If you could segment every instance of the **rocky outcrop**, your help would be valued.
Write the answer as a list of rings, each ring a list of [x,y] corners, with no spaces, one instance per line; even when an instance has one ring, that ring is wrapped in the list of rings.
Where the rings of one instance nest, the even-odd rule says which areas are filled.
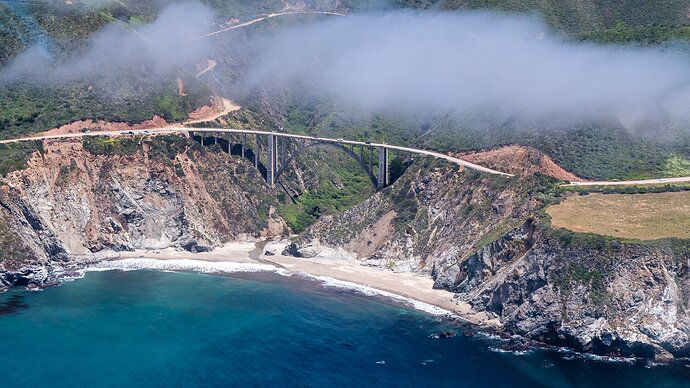
[[[45,142],[42,153],[37,153],[28,161],[28,168],[14,172],[3,179],[0,188],[0,242],[4,250],[0,255],[0,288],[16,285],[35,284],[39,286],[50,284],[54,266],[105,250],[122,251],[176,247],[192,251],[203,251],[240,237],[270,237],[288,232],[286,226],[273,210],[275,196],[247,160],[202,148],[192,141],[177,137],[158,137],[150,139],[105,139],[106,142],[138,142],[128,149],[122,143],[108,151],[86,149],[81,140]]]
[[[558,345],[568,346],[583,351],[616,356],[638,356],[663,360],[674,357],[686,357],[690,355],[690,320],[687,314],[688,302],[686,295],[689,291],[687,269],[690,256],[687,245],[675,246],[673,242],[623,244],[617,241],[578,236],[573,239],[565,239],[547,230],[538,229],[533,236],[534,243],[528,250],[514,249],[514,235],[511,233],[491,244],[499,250],[481,252],[482,261],[473,255],[455,269],[455,282],[438,281],[448,277],[444,275],[437,277],[437,285],[457,291],[459,299],[469,302],[476,310],[491,312],[499,317],[507,330],[513,333]]]
[[[689,276],[690,248],[684,241],[633,243],[551,229],[539,211],[549,197],[550,180],[539,174],[507,178],[489,176],[440,163],[424,161],[415,163],[396,183],[341,214],[323,217],[282,252],[293,256],[359,259],[364,264],[399,271],[414,271],[432,276],[435,287],[453,291],[458,300],[499,320],[506,332],[543,342],[606,355],[639,356],[663,360],[690,356]],[[28,167],[1,179],[0,190],[0,290],[19,285],[34,288],[54,285],[60,272],[79,260],[93,260],[92,252],[109,251],[174,247],[200,252],[241,236],[269,237],[285,233],[288,229],[274,210],[277,193],[268,188],[248,162],[180,138],[157,137],[153,139],[111,139],[106,142],[136,141],[133,145],[122,144],[85,147],[81,141],[52,141],[30,159]]]
[[[434,278],[435,287],[453,291],[458,301],[469,303],[475,311],[486,312],[499,319],[504,331],[538,341],[604,355],[646,357],[661,361],[690,356],[689,275],[690,243],[681,241],[634,243],[552,229],[538,211],[549,197],[547,180],[538,174],[507,180],[459,171],[443,166],[416,166],[392,186],[345,213],[318,221],[285,251],[289,254],[318,257],[314,250],[345,249],[365,263],[395,270],[410,270],[428,274]],[[376,240],[376,253],[361,255],[360,247]],[[377,228],[391,211],[396,214],[388,228]]]
[[[305,248],[312,246],[346,248],[367,263],[395,270],[416,271],[431,274],[445,272],[445,268],[467,257],[484,245],[524,222],[539,205],[539,192],[532,189],[541,186],[533,184],[538,178],[531,177],[520,180],[518,184],[511,183],[509,178],[491,177],[470,171],[461,172],[455,166],[429,164],[419,164],[410,170],[395,184],[376,194],[363,203],[341,214],[322,219],[299,237],[290,249],[306,256],[312,255]],[[366,250],[369,245],[377,249]]]

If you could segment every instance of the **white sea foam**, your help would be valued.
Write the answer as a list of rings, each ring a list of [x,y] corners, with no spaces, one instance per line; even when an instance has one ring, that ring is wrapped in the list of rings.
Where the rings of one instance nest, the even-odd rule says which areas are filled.
[[[625,363],[632,364],[638,360],[635,358],[627,357],[623,357],[605,356],[593,354],[586,354],[584,353],[579,356],[582,358],[596,361],[611,362]]]
[[[509,340],[502,337],[498,335],[490,333],[480,331],[476,333],[476,337],[481,337],[487,340],[489,340],[501,342],[508,342]]]
[[[533,349],[525,350],[514,350],[504,349],[497,347],[489,347],[489,350],[493,352],[500,353],[507,353],[517,355],[525,355],[533,353]]]
[[[281,274],[286,271],[277,268],[271,265],[263,264],[227,262],[214,262],[184,259],[165,260],[132,258],[101,262],[93,265],[86,269],[86,271],[127,270],[140,270],[147,269],[165,271],[185,271],[203,273],[227,273],[250,272],[275,272]]]
[[[64,282],[77,280],[82,278],[86,275],[85,274],[84,270],[72,270],[68,271],[59,271],[55,272],[55,273],[61,282]]]

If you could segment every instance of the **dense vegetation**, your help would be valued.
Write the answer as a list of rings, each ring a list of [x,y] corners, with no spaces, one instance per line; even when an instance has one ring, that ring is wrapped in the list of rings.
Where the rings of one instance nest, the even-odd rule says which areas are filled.
[[[28,160],[36,151],[43,152],[42,142],[24,142],[17,144],[4,144],[0,145],[0,176],[3,177],[13,171],[25,168]]]
[[[278,208],[278,213],[288,224],[294,232],[301,232],[323,215],[332,214],[343,211],[359,203],[371,195],[375,191],[368,177],[363,174],[359,165],[345,154],[324,150],[321,156],[326,156],[336,163],[330,164],[316,164],[312,165],[317,169],[319,182],[316,190],[308,190],[292,198],[282,194],[279,197],[280,204]],[[334,164],[340,168],[333,168]]]
[[[393,144],[410,144],[422,147],[452,152],[491,148],[503,145],[518,144],[534,147],[541,150],[553,158],[558,164],[584,178],[603,179],[631,179],[690,175],[690,139],[680,140],[674,136],[665,139],[645,134],[633,134],[620,126],[582,125],[576,127],[554,128],[525,125],[528,129],[518,129],[508,124],[499,123],[488,127],[481,117],[474,121],[470,118],[463,122],[444,116],[435,116],[407,118],[382,114],[376,114],[363,119],[344,119],[349,116],[332,105],[323,104],[316,109],[307,102],[290,104],[285,114],[288,127],[291,131],[308,132],[325,136],[386,142]]]
[[[398,4],[409,7],[442,7],[448,9],[494,9],[511,12],[533,12],[542,16],[546,22],[558,30],[577,36],[602,38],[601,40],[624,42],[633,41],[630,37],[631,32],[639,38],[634,41],[651,43],[683,36],[682,27],[688,27],[688,4],[686,0],[643,1],[637,0],[590,0],[574,1],[552,0],[393,0]],[[622,34],[615,34],[615,29],[629,31]]]

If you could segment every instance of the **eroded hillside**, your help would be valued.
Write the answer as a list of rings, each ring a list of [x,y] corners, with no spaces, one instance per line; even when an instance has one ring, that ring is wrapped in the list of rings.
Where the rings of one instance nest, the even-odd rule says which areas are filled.
[[[93,140],[114,142],[108,153],[98,152],[104,149],[83,141],[47,141],[42,152],[36,152],[28,162],[28,168],[8,174],[0,188],[0,217],[3,228],[3,264],[6,268],[12,261],[39,262],[46,263],[52,260],[70,260],[80,255],[106,250],[130,250],[140,248],[178,247],[193,251],[205,250],[241,236],[266,237],[287,233],[287,228],[273,212],[278,203],[249,161],[206,149],[184,138],[171,136],[145,140],[117,138]]]

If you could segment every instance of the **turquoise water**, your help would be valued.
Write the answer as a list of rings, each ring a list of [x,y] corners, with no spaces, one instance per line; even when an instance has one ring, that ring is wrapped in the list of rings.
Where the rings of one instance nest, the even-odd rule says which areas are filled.
[[[640,365],[567,357],[558,352],[538,350],[522,355],[492,351],[493,339],[462,336],[440,339],[430,336],[443,330],[459,330],[453,324],[419,312],[348,292],[326,288],[316,283],[270,274],[256,274],[233,277],[149,271],[87,273],[85,278],[40,292],[12,291],[0,296],[0,380],[3,386],[232,386],[242,385],[315,386],[393,386],[400,387],[439,386],[571,386],[592,385],[679,386],[690,382],[690,369],[680,365],[648,368]]]

